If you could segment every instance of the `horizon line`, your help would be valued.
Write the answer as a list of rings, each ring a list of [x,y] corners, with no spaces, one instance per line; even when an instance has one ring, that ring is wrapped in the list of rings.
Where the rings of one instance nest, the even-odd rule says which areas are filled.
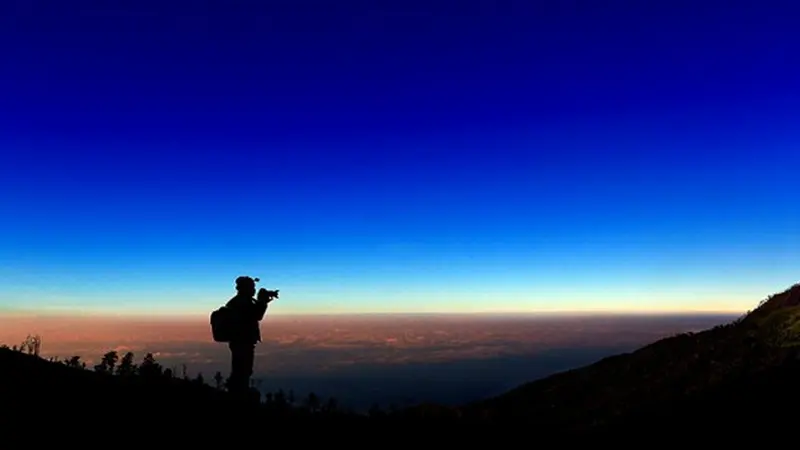
[[[732,316],[745,314],[749,311],[731,310],[636,310],[582,309],[580,310],[552,310],[486,311],[440,311],[376,312],[314,312],[268,313],[268,317],[292,318],[297,317],[354,317],[429,316],[493,317],[572,316],[705,316],[713,315]],[[150,320],[201,319],[208,320],[211,313],[185,312],[172,311],[155,314],[136,311],[99,311],[53,310],[39,311],[14,309],[15,310],[0,310],[0,319],[7,317],[78,318],[115,319],[145,319]]]

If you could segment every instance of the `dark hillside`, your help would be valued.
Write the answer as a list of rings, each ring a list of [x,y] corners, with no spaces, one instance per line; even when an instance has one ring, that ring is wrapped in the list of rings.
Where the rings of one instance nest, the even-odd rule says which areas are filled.
[[[177,439],[183,444],[207,445],[206,440],[232,439],[238,444],[250,444],[256,440],[271,439],[271,433],[290,433],[284,440],[308,442],[323,442],[336,436],[347,436],[350,444],[373,443],[373,438],[362,433],[365,429],[392,436],[394,440],[444,433],[449,436],[455,424],[446,428],[447,422],[437,421],[434,429],[418,420],[395,417],[377,411],[373,416],[362,416],[339,410],[329,404],[308,405],[305,401],[290,405],[287,398],[272,397],[245,401],[236,399],[224,391],[194,380],[184,380],[164,373],[156,363],[147,370],[141,364],[136,375],[105,374],[67,365],[63,362],[53,362],[16,350],[0,348],[0,439],[4,429],[35,430],[44,427],[60,430],[59,434],[83,433],[95,428],[103,432],[111,430],[145,430],[158,434],[157,438]]]
[[[268,430],[294,428],[300,425],[308,430],[329,425],[344,432],[367,419],[336,411],[328,411],[321,407],[313,412],[305,408],[291,407],[284,403],[234,400],[228,393],[199,382],[172,377],[157,371],[127,376],[105,374],[48,361],[33,355],[7,349],[0,349],[0,422],[2,426],[21,429],[47,427],[62,430],[66,433],[83,432],[92,429],[106,430],[117,429],[146,430],[159,434],[158,438],[168,437],[201,443],[205,439],[231,438],[242,443],[264,438],[264,432]]]
[[[762,408],[776,396],[788,398],[796,394],[796,383],[785,384],[797,371],[798,305],[800,301],[800,285],[796,285],[782,293],[772,296],[751,313],[733,323],[698,333],[688,333],[661,340],[631,353],[610,357],[589,366],[562,373],[524,385],[496,398],[466,406],[461,412],[467,416],[502,423],[514,422],[562,432],[595,431],[623,428],[633,424],[652,427],[673,423],[683,423],[703,411],[716,411],[711,417],[727,417],[722,423],[731,420],[728,416],[747,417],[752,411],[746,405]]]
[[[66,366],[20,352],[0,348],[0,395],[3,415],[21,414],[38,416],[41,420],[60,420],[74,415],[76,410],[80,410],[83,417],[97,419],[112,416],[128,419],[143,416],[154,418],[170,416],[198,420],[215,410],[234,410],[232,403],[225,394],[205,385],[161,376],[113,376]]]

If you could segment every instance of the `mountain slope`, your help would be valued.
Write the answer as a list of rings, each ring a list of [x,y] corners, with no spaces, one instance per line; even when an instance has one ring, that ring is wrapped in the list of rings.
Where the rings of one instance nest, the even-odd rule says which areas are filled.
[[[796,370],[797,343],[800,336],[800,283],[779,294],[772,296],[754,311],[733,323],[697,333],[688,333],[661,340],[628,354],[613,356],[586,367],[559,374],[524,385],[496,398],[466,406],[459,412],[468,417],[479,417],[501,423],[522,423],[555,432],[604,430],[655,419],[676,421],[701,404],[713,409],[712,397],[717,399],[746,392],[754,386],[765,388],[785,389],[774,384]],[[768,379],[775,382],[763,384]]]
[[[78,410],[85,420],[117,419],[122,420],[132,420],[142,416],[154,421],[172,417],[180,417],[195,421],[216,415],[214,411],[235,410],[230,398],[206,385],[163,377],[134,376],[130,377],[105,375],[52,362],[30,355],[6,349],[0,349],[0,415],[5,418],[15,415],[32,416],[55,423],[70,417]]]

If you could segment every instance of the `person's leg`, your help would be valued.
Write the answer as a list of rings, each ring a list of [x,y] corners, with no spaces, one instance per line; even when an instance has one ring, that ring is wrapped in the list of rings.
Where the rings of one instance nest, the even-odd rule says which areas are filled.
[[[252,401],[256,402],[260,401],[260,394],[254,389],[250,387],[250,381],[253,374],[254,362],[255,344],[251,344],[243,347],[242,352],[242,369],[245,376],[244,384],[247,395],[247,401]]]
[[[249,387],[249,380],[252,363],[252,358],[249,354],[247,345],[243,345],[239,343],[231,343],[229,346],[231,353],[231,371],[228,386],[229,392],[239,394],[246,393]]]
[[[247,380],[248,386],[249,388],[249,381],[253,374],[254,366],[254,358],[255,344],[249,344],[243,346],[242,351],[242,368]]]

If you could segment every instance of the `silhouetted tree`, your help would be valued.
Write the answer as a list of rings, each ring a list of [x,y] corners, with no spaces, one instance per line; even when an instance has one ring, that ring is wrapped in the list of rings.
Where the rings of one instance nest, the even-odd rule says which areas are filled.
[[[155,358],[152,353],[147,353],[143,359],[140,365],[139,370],[140,375],[146,377],[155,377],[164,375],[164,372],[162,366],[156,362]]]
[[[215,385],[217,389],[222,390],[224,387],[224,377],[220,371],[217,371],[214,377]]]
[[[205,380],[202,374],[203,373],[198,372],[198,373],[194,380],[192,380],[196,383],[201,384],[205,384]]]
[[[313,392],[310,392],[306,400],[306,404],[308,408],[311,412],[315,412],[319,409],[320,403],[319,397]]]
[[[84,363],[80,360],[80,356],[76,355],[75,355],[63,361],[64,364],[69,367],[78,368],[85,368],[85,363]]]
[[[336,399],[337,398],[331,397],[327,400],[325,407],[324,405],[324,411],[328,413],[332,413],[337,411],[338,409],[338,403]]]
[[[163,375],[166,378],[174,378],[175,376],[174,370],[170,368],[168,368],[164,370]]]
[[[286,396],[285,392],[280,388],[275,394],[274,399],[274,403],[276,408],[282,410],[287,409],[289,406]]]
[[[38,335],[28,335],[19,348],[19,351],[27,353],[30,355],[40,356],[39,355],[41,348],[41,337]]]
[[[116,365],[119,360],[119,354],[115,351],[110,351],[104,354],[102,358],[101,363],[105,365],[107,368],[108,373],[113,373],[114,369]]]
[[[119,358],[116,351],[110,351],[103,355],[99,364],[95,365],[95,371],[99,373],[113,374],[114,368]]]
[[[182,364],[181,366],[182,372],[182,378],[187,381],[189,380],[188,372],[188,368],[186,364]]]
[[[131,352],[127,352],[122,358],[117,369],[117,374],[121,376],[131,376],[136,373],[137,367],[134,361],[134,354]]]

